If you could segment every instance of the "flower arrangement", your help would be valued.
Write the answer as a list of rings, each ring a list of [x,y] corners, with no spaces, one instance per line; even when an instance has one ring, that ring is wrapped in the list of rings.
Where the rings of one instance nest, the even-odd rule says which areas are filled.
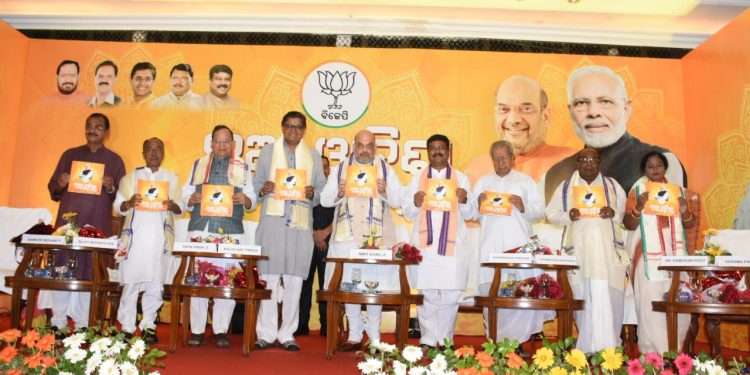
[[[213,234],[206,236],[196,236],[190,238],[190,242],[215,243],[213,244],[239,244],[239,240],[232,237],[231,235],[225,234],[223,228],[218,228],[218,234]]]
[[[507,253],[519,253],[537,255],[560,255],[558,251],[554,251],[547,247],[542,245],[537,235],[532,235],[527,243],[522,246],[505,251]]]
[[[412,261],[421,262],[423,258],[419,249],[407,243],[403,242],[400,242],[392,247],[395,259],[400,259],[408,261]]]
[[[481,350],[466,346],[458,349],[452,349],[452,343],[446,340],[444,349],[431,349],[425,354],[420,348],[408,345],[400,351],[393,345],[379,342],[369,343],[367,350],[362,353],[364,360],[358,363],[357,367],[362,374],[386,374],[407,375],[447,374],[456,375],[525,374],[549,374],[553,375],[584,374],[620,374],[634,375],[657,374],[682,375],[705,374],[740,374],[750,372],[746,364],[734,359],[728,362],[728,366],[724,367],[722,360],[713,360],[704,353],[694,357],[684,353],[679,354],[671,352],[661,355],[657,353],[648,353],[632,359],[628,358],[622,347],[608,348],[598,352],[587,354],[573,347],[575,339],[571,337],[554,343],[543,341],[543,346],[536,351],[531,362],[524,361],[515,351],[519,344],[517,340],[488,341],[483,344]]]
[[[55,228],[55,229],[52,235],[61,236],[65,236],[68,244],[72,243],[73,237],[78,236],[79,228],[76,222],[77,214],[76,212],[67,212],[62,215],[63,221],[64,219],[66,223]]]
[[[537,276],[525,279],[517,283],[514,287],[514,291],[513,295],[516,297],[537,298],[560,299],[563,297],[563,292],[562,288],[556,280],[545,272]]]
[[[7,375],[40,374],[76,375],[81,374],[121,374],[135,375],[146,374],[155,375],[157,371],[151,372],[156,366],[163,366],[156,359],[165,356],[165,352],[154,349],[150,350],[143,340],[137,337],[128,340],[114,326],[103,330],[99,327],[92,327],[69,336],[60,342],[55,342],[55,334],[41,330],[31,330],[24,333],[14,328],[0,333],[0,372]]]
[[[721,248],[719,244],[711,242],[711,237],[719,232],[713,228],[709,228],[703,232],[704,238],[704,245],[702,250],[695,252],[695,256],[709,256],[709,264],[715,264],[715,256],[732,256],[731,252]]]
[[[360,247],[362,249],[379,249],[381,242],[381,236],[378,235],[379,231],[378,226],[373,224],[370,228],[369,234],[363,236],[364,240]]]

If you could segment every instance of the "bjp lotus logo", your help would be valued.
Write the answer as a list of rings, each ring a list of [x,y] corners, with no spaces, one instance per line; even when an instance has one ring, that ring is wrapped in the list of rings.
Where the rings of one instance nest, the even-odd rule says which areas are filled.
[[[352,93],[351,89],[354,87],[356,72],[349,72],[345,71],[341,72],[337,71],[333,73],[330,71],[317,71],[319,84],[322,92],[328,95],[333,96],[334,100],[332,105],[329,105],[329,109],[340,109],[343,107],[337,104],[339,96],[347,95]]]
[[[364,115],[369,106],[371,90],[369,82],[365,73],[353,65],[346,62],[335,61],[321,64],[310,71],[307,75],[302,87],[302,104],[305,111],[313,121],[320,125],[333,128],[340,128],[348,126],[354,123]]]

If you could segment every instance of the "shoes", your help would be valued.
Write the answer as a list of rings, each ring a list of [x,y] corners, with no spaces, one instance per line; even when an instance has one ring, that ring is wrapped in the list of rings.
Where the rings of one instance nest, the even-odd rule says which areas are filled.
[[[255,348],[259,350],[267,349],[272,347],[275,345],[272,343],[270,343],[264,340],[257,340],[255,343]]]
[[[66,337],[66,333],[61,330],[56,326],[52,326],[51,329],[54,335],[56,340],[62,340]]]
[[[133,333],[129,332],[123,332],[123,335],[126,340],[128,340],[132,339],[133,335]]]
[[[190,347],[199,347],[203,345],[204,341],[204,335],[202,334],[191,334],[190,338],[188,339],[187,344]]]
[[[155,330],[150,328],[145,328],[141,333],[142,338],[145,343],[150,345],[158,343],[158,338]]]
[[[225,333],[218,333],[214,335],[216,343],[215,343],[217,348],[229,348],[230,346],[229,340],[227,334]]]
[[[524,350],[523,350],[521,346],[520,346],[516,348],[515,353],[523,359],[526,360],[532,357],[532,355]]]
[[[344,343],[339,347],[339,351],[344,352],[351,352],[360,350],[362,346],[360,342],[356,342],[348,341]]]
[[[296,331],[295,331],[293,335],[296,336],[308,336],[309,334],[309,328],[305,328],[303,329],[299,329]]]
[[[435,348],[435,347],[430,345],[424,344],[420,344],[419,346],[423,353],[426,353],[430,351],[430,350]]]
[[[289,351],[299,351],[300,349],[299,345],[293,340],[289,340],[281,344],[281,346],[284,350]]]

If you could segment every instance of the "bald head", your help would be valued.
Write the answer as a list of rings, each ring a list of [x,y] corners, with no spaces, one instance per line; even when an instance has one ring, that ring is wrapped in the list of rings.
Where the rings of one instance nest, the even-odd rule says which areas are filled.
[[[354,142],[354,150],[355,158],[359,163],[363,164],[367,164],[371,163],[374,158],[376,148],[375,141],[375,137],[373,133],[368,130],[361,130],[355,135]]]
[[[550,112],[547,106],[547,97],[539,82],[528,77],[518,75],[507,78],[499,87],[496,96],[495,124],[497,133],[501,138],[510,141],[516,154],[523,155],[536,149],[543,143],[546,136],[550,120]]]

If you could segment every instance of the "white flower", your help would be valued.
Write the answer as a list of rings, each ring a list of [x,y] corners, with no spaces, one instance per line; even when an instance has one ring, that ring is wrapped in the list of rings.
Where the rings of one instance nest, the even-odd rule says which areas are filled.
[[[98,374],[101,375],[120,375],[120,373],[114,359],[108,359],[101,364]]]
[[[77,363],[86,358],[87,352],[84,350],[77,348],[73,348],[64,353],[64,358],[73,363],[73,364]]]
[[[358,363],[357,368],[364,374],[374,374],[378,373],[381,369],[383,364],[382,361],[374,358],[370,358],[363,362]]]
[[[406,375],[407,367],[405,364],[397,360],[394,360],[392,364],[395,375]]]
[[[73,375],[75,374],[71,374],[73,373],[62,371],[64,372],[59,372],[58,375]]]
[[[154,371],[148,374],[149,375],[159,375],[161,374],[157,371]]]
[[[726,375],[726,372],[721,366],[715,365],[708,370],[708,375]]]
[[[116,341],[110,348],[105,351],[106,356],[114,356],[118,354],[124,349],[127,347],[127,343],[126,345],[123,341]]]
[[[412,368],[411,368],[408,373],[408,375],[427,375],[428,373],[428,369],[422,366],[417,366]]]
[[[387,353],[396,353],[397,349],[398,348],[394,345],[383,342],[378,341],[374,341],[376,342],[371,343],[371,346],[382,352]]]
[[[429,367],[430,371],[434,373],[443,373],[447,368],[447,362],[444,355],[442,354],[438,354],[433,360],[430,364]]]
[[[445,372],[445,375],[457,375],[457,372],[453,370],[447,372]]]
[[[83,333],[76,333],[62,340],[65,347],[70,348],[80,348],[80,347],[84,342],[85,344],[85,334]]]
[[[141,357],[145,352],[145,343],[142,339],[138,339],[132,346],[127,355],[129,359],[134,360],[134,361]]]
[[[423,354],[422,350],[418,347],[414,346],[407,346],[403,349],[402,353],[403,357],[409,362],[413,363],[418,361],[422,358]]]
[[[132,363],[126,362],[121,364],[120,365],[119,367],[122,374],[123,375],[138,375],[139,373],[138,369]]]
[[[112,343],[111,339],[106,337],[104,337],[96,341],[90,346],[90,350],[96,353],[97,352],[102,352],[106,350]]]

